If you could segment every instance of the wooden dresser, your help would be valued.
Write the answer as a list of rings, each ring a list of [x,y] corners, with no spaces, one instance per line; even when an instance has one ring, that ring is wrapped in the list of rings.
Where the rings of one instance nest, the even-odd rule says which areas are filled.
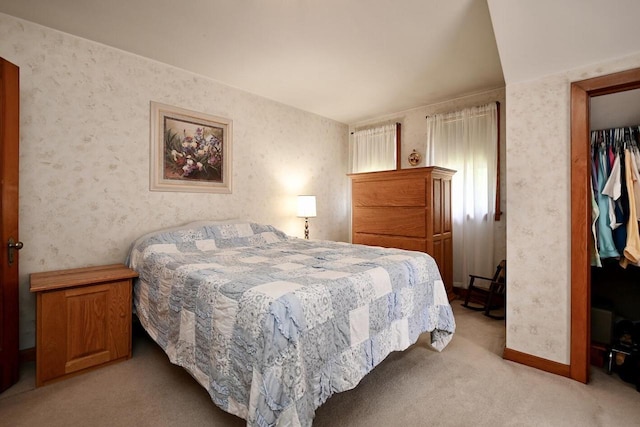
[[[30,291],[37,294],[36,365],[36,385],[40,386],[103,365],[131,357],[132,279],[138,276],[136,272],[120,264],[30,274]]]
[[[352,243],[396,248],[426,252],[434,258],[439,267],[449,299],[453,299],[452,246],[451,179],[455,171],[439,167],[423,167],[419,168],[377,172],[350,174],[352,185]]]

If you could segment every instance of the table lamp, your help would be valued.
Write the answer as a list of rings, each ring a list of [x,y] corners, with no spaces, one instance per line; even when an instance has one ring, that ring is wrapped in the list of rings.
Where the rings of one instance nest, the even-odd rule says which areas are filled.
[[[298,195],[298,209],[297,216],[301,218],[305,218],[305,239],[309,239],[309,231],[308,218],[316,217],[316,196],[312,195]]]

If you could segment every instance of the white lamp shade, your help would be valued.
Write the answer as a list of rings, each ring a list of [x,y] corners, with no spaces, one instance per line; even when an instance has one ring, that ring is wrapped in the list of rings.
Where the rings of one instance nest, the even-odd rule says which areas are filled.
[[[298,209],[297,216],[305,218],[316,217],[316,196],[310,195],[298,195]]]

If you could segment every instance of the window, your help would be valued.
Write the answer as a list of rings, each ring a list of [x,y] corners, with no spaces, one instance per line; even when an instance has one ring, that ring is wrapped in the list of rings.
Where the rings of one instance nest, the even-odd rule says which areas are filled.
[[[395,170],[397,162],[397,148],[399,145],[399,124],[389,124],[386,125],[353,132],[353,137],[351,141],[350,154],[351,173],[357,173],[390,170]]]
[[[496,264],[494,257],[494,220],[496,216],[497,179],[498,163],[498,107],[496,102],[482,106],[470,108],[455,112],[427,117],[427,164],[440,166],[456,170],[452,183],[452,213],[453,225],[454,281],[455,286],[466,286],[466,279],[469,273],[491,275]]]

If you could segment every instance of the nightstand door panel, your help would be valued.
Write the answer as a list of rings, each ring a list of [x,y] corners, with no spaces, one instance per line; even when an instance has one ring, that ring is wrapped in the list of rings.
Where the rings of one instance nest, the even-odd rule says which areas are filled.
[[[109,361],[111,357],[108,339],[109,321],[108,310],[110,295],[110,287],[106,285],[100,285],[68,290],[64,292],[67,318],[67,337],[65,373],[69,373]]]
[[[130,279],[102,284],[40,293],[39,309],[41,349],[42,353],[38,370],[42,383],[55,378],[122,358],[128,358],[131,354],[131,284]]]

